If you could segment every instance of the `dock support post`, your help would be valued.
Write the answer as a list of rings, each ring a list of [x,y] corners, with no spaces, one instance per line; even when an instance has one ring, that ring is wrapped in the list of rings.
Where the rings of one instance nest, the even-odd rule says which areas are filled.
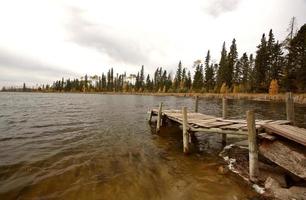
[[[292,124],[293,126],[295,122],[294,106],[294,101],[292,95],[292,94],[293,93],[290,92],[286,93],[286,110],[287,120],[291,122]]]
[[[162,111],[162,102],[160,102],[158,113],[157,121],[156,132],[158,133],[160,130],[161,123]]]
[[[199,112],[198,111],[198,96],[195,96],[195,113]]]
[[[252,182],[256,182],[258,177],[259,172],[258,167],[258,150],[256,134],[255,118],[253,109],[249,111],[248,110],[246,114],[247,116],[247,121],[248,135],[248,139],[249,157],[249,177]]]
[[[149,113],[148,119],[148,123],[151,123],[153,112],[152,114],[152,109]]]
[[[224,96],[222,99],[222,118],[225,119],[226,119],[227,115],[227,100]],[[226,141],[227,137],[226,134],[222,134],[222,144],[225,145],[226,145]]]
[[[189,152],[189,135],[187,129],[187,107],[183,107],[182,111],[183,117],[183,152],[186,154],[190,153]]]

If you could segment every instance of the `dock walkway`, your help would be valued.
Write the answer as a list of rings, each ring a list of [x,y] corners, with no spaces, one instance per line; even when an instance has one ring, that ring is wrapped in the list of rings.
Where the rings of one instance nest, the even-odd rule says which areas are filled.
[[[248,138],[249,160],[249,175],[251,181],[256,181],[258,174],[258,151],[267,158],[296,175],[302,178],[306,178],[306,171],[305,167],[306,159],[306,129],[294,126],[294,102],[291,100],[292,96],[288,95],[288,100],[286,103],[286,108],[287,120],[256,120],[254,111],[251,110],[246,112],[246,119],[230,119],[226,118],[227,108],[225,97],[222,101],[222,117],[218,117],[197,112],[198,108],[198,98],[196,98],[195,108],[195,112],[187,112],[187,107],[183,107],[182,110],[172,109],[162,109],[162,104],[161,102],[158,109],[154,108],[149,111],[149,122],[151,122],[153,116],[157,116],[156,125],[156,132],[160,132],[160,127],[165,125],[163,122],[168,120],[181,126],[183,134],[183,152],[188,154],[190,151],[191,137],[195,132],[202,133],[213,133],[222,134],[222,143],[226,145],[226,140],[227,134],[240,135],[244,135]],[[290,153],[291,157],[286,156]]]
[[[248,135],[247,121],[243,119],[225,119],[218,117],[204,114],[200,113],[188,112],[187,115],[187,121],[188,131],[195,132],[203,132],[216,133],[225,134],[244,135]],[[162,114],[162,118],[166,118],[177,123],[182,124],[183,122],[183,115],[181,110],[163,110],[161,114]],[[263,125],[273,124],[280,125],[287,125],[291,122],[287,120],[255,120],[256,128],[258,131],[263,129]],[[157,116],[159,111],[156,108],[151,110],[153,116]]]

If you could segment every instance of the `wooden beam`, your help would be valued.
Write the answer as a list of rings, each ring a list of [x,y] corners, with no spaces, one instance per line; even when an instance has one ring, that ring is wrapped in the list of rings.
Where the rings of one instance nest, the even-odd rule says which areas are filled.
[[[258,134],[259,138],[264,139],[266,139],[272,141],[276,140],[277,138],[275,135],[266,133],[262,133]]]
[[[225,134],[238,135],[242,135],[247,136],[248,134],[248,132],[247,131],[239,130],[225,130],[218,128],[197,128],[191,127],[189,130],[193,132],[201,132],[210,133]]]
[[[156,130],[157,134],[160,130],[161,122],[162,108],[162,102],[160,102],[158,113],[157,123]]]
[[[259,146],[259,150],[262,155],[275,163],[280,166],[301,178],[306,179],[306,149],[301,146],[301,145],[290,142],[286,142],[285,140],[277,140],[273,141],[263,140]]]
[[[189,139],[188,128],[187,113],[187,107],[183,107],[182,111],[183,117],[183,152],[186,154],[190,153],[189,152]]]
[[[306,146],[306,129],[301,128],[289,125],[268,124],[267,124],[266,124],[262,127],[268,132],[270,132],[279,135],[288,139],[296,142],[305,146]]]
[[[248,133],[249,151],[249,176],[251,181],[256,182],[257,182],[258,174],[259,174],[258,165],[258,151],[256,133],[255,122],[255,118],[254,111],[252,110],[248,111],[247,110],[246,116],[247,114],[247,121]]]

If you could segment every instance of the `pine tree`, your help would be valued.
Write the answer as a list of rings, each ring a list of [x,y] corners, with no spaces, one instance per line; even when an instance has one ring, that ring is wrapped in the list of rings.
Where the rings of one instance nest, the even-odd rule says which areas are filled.
[[[236,66],[237,58],[238,58],[238,54],[237,49],[236,42],[235,38],[234,38],[230,47],[230,51],[228,55],[228,68],[227,66],[226,70],[227,68],[226,73],[227,74],[225,78],[227,86],[230,87],[232,85],[233,79],[233,74],[236,74],[238,79],[241,72],[240,73],[240,68]]]
[[[159,88],[158,89],[159,77],[158,75],[159,69],[158,67],[155,71],[154,76],[154,91],[157,92]]]
[[[209,92],[214,89],[214,84],[215,86],[214,79],[214,66],[212,63],[210,66],[206,67],[205,74],[205,80],[206,90]]]
[[[297,23],[296,22],[296,18],[293,16],[290,20],[289,25],[287,29],[288,33],[289,32],[284,42],[283,42],[287,49],[288,47],[289,49],[290,43],[295,36],[296,34],[296,27]]]
[[[210,51],[209,49],[205,58],[205,71],[204,82],[204,86],[205,86],[207,90],[209,90],[209,86],[208,83],[211,78],[210,76],[209,78],[210,64]]]
[[[175,83],[174,87],[176,88],[174,88],[175,90],[179,88],[182,78],[181,79],[182,75],[182,64],[180,60],[178,66],[175,77]]]
[[[140,88],[140,76],[138,71],[136,78],[135,87],[135,91],[136,89],[137,93]]]
[[[197,65],[195,72],[193,84],[193,89],[198,92],[201,91],[201,90],[203,86],[203,65],[201,64],[202,65]]]
[[[144,65],[142,65],[140,73],[139,83],[139,87],[142,88],[144,85]]]
[[[111,80],[110,69],[107,73],[107,91],[111,91]]]
[[[286,90],[293,90],[298,89],[298,91],[303,92],[301,91],[306,91],[306,24],[304,24],[290,42],[289,46],[288,63],[288,67],[289,67],[287,77],[289,84],[287,85],[291,86]]]
[[[292,17],[290,21],[288,29],[289,33],[284,42],[283,43],[288,52],[288,53],[285,58],[285,66],[283,70],[283,76],[281,80],[281,84],[286,91],[294,91],[297,89],[296,85],[296,81],[297,77],[296,76],[296,71],[295,58],[294,54],[296,54],[292,52],[293,48],[292,47],[292,41],[296,34],[295,31],[296,22],[295,17]]]
[[[242,63],[240,59],[238,60],[237,60],[235,65],[234,66],[233,81],[234,85],[236,85],[236,86],[240,84],[242,81]]]
[[[284,63],[283,53],[281,43],[280,45],[278,41],[274,44],[272,54],[272,58],[270,59],[271,65],[271,70],[270,68],[271,76],[271,80],[276,79],[274,80],[278,80],[283,76],[282,74]]]
[[[182,78],[180,85],[180,89],[185,89],[186,85],[187,76],[186,73],[186,68],[183,68],[182,73],[181,80]]]
[[[62,78],[60,89],[62,92],[64,89],[64,78]]]
[[[113,72],[113,68],[111,68],[110,71],[110,91],[113,91],[114,85],[114,79]]]
[[[192,82],[191,75],[190,71],[188,71],[187,80],[186,84],[187,90],[190,90],[192,86]]]
[[[165,92],[167,91],[166,87],[167,79],[167,72],[168,71],[164,70],[161,77],[161,85],[160,87],[164,93]]]
[[[241,82],[245,85],[249,82],[250,78],[249,76],[250,74],[250,66],[248,57],[246,51],[240,59],[241,66],[242,70],[242,75]]]
[[[163,88],[163,84],[162,75],[163,70],[162,67],[160,67],[158,73],[159,80],[158,87],[159,92],[161,92]]]
[[[26,90],[26,85],[27,84],[23,83],[23,89],[22,89],[24,93]]]
[[[165,82],[166,90],[167,91],[169,91],[170,87],[171,89],[172,83],[172,78],[170,72],[167,77],[166,84]]]
[[[102,81],[101,79],[102,85],[102,91],[105,91],[106,89],[106,85],[107,87],[106,82],[106,78],[103,72],[102,75],[102,79],[101,77]]]
[[[117,72],[116,75],[114,82],[114,90],[115,92],[119,91],[119,75]]]
[[[268,90],[268,86],[266,80],[267,62],[267,44],[265,36],[265,34],[262,35],[261,44],[257,46],[258,50],[256,51],[255,66],[254,73],[255,71],[255,80],[257,84],[255,86],[255,91],[258,92],[267,92]]]
[[[146,91],[151,92],[152,88],[151,87],[151,79],[149,73],[146,78],[146,80],[145,87]]]
[[[219,67],[217,73],[217,84],[220,88],[221,86],[224,82],[226,82],[227,71],[228,65],[227,57],[227,53],[225,45],[225,42],[224,42],[222,47],[221,56],[219,64]]]
[[[266,73],[266,77],[265,84],[270,84],[271,81],[273,77],[272,76],[272,71],[274,59],[275,42],[274,33],[273,35],[272,29],[270,29],[269,34],[269,38],[267,44],[267,60]]]

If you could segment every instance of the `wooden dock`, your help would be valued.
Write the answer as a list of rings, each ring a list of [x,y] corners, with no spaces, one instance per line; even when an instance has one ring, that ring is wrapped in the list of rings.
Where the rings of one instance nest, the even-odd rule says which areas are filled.
[[[163,106],[161,102],[158,109],[154,108],[149,111],[149,121],[151,122],[153,116],[157,116],[156,125],[156,132],[159,132],[164,120],[168,120],[181,126],[183,130],[183,152],[188,154],[190,150],[189,146],[191,142],[191,136],[194,132],[205,133],[213,133],[222,134],[222,143],[226,143],[226,134],[239,135],[244,135],[248,138],[249,156],[249,175],[251,181],[256,182],[258,174],[258,152],[264,153],[270,149],[266,147],[271,145],[271,148],[277,149],[280,144],[276,142],[271,142],[278,138],[283,138],[289,141],[290,145],[295,142],[301,151],[294,151],[293,158],[289,159],[287,155],[281,156],[275,156],[279,153],[282,153],[280,149],[279,152],[268,152],[266,157],[277,164],[302,178],[306,178],[306,169],[303,167],[306,162],[306,129],[300,128],[293,126],[294,122],[294,105],[291,99],[293,95],[288,95],[288,101],[286,102],[287,120],[256,120],[255,117],[254,111],[247,111],[246,115],[246,119],[227,119],[227,99],[222,99],[222,109],[223,107],[222,117],[220,117],[198,113],[198,98],[195,99],[195,112],[187,112],[187,108],[183,106],[182,110],[170,109],[163,110]],[[258,147],[258,140],[270,141],[261,148]],[[294,160],[300,161],[292,164],[293,159]],[[281,145],[285,145],[282,142]],[[292,149],[290,146],[288,149]]]
[[[187,122],[188,131],[195,132],[201,132],[216,133],[223,134],[244,135],[248,136],[248,132],[247,121],[244,119],[225,119],[218,117],[204,114],[200,113],[188,112],[187,117],[188,121]],[[183,124],[183,114],[181,110],[163,110],[161,114],[161,118],[166,118],[179,124]],[[274,125],[272,124],[281,125],[287,125],[291,122],[287,120],[255,120],[256,128],[258,132],[263,129],[263,125]],[[158,109],[153,109],[149,112],[152,112],[152,116],[158,116]]]

